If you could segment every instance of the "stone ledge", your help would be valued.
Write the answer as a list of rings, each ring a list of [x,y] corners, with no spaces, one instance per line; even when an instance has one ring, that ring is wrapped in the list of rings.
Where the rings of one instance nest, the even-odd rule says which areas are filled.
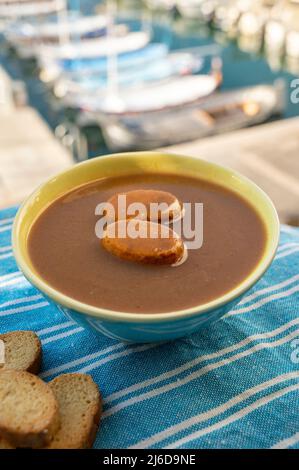
[[[278,210],[282,222],[287,222],[289,215],[299,214],[299,117],[290,119],[283,120],[204,139],[163,148],[162,151],[200,157],[209,161],[227,166],[249,177],[268,193]]]

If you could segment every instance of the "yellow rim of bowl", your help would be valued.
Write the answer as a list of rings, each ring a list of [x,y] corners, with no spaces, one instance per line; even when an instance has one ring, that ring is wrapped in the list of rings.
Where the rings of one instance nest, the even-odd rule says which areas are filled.
[[[71,309],[81,314],[87,314],[100,319],[115,322],[155,323],[170,320],[178,320],[219,308],[239,297],[253,286],[262,276],[271,264],[276,252],[279,240],[280,225],[276,210],[271,200],[266,193],[248,178],[235,171],[196,157],[186,157],[182,155],[157,152],[132,152],[128,153],[121,153],[102,156],[77,164],[58,174],[41,185],[23,202],[18,211],[13,224],[12,237],[13,252],[18,265],[28,280],[35,286],[58,304]],[[251,273],[238,285],[223,295],[213,300],[200,305],[171,312],[153,313],[140,313],[116,311],[93,306],[83,303],[64,294],[52,287],[29,267],[23,255],[18,234],[21,227],[23,215],[33,202],[41,189],[58,178],[66,176],[76,168],[94,164],[99,159],[103,160],[128,157],[143,158],[158,157],[173,159],[186,159],[198,162],[212,170],[220,171],[246,184],[261,198],[269,213],[272,220],[268,221],[272,226],[272,233],[266,235],[267,243],[263,256]],[[243,197],[253,208],[257,209],[245,195]],[[218,181],[217,185],[221,186],[221,181]]]

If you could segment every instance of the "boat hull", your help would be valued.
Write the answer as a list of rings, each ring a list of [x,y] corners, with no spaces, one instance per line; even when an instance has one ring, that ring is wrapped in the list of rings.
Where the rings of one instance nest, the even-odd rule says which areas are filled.
[[[94,115],[101,128],[108,147],[113,150],[150,149],[176,144],[239,129],[264,122],[273,115],[282,113],[284,106],[284,90],[281,84],[275,86],[263,85],[233,92],[219,93],[212,95],[195,106],[178,109],[174,112],[162,111],[145,115],[137,115],[118,117],[114,116]],[[238,112],[229,118],[229,113],[218,117],[212,124],[205,116],[221,106],[229,108],[229,104],[233,100],[250,104],[255,103],[260,107],[260,111],[253,116]]]
[[[38,2],[35,1],[31,2],[27,2],[23,4],[11,4],[13,5],[6,4],[0,4],[0,19],[14,19],[17,17],[31,17],[49,15],[57,12],[65,8],[65,4],[64,0],[46,0]]]
[[[191,54],[183,53],[173,53],[164,57],[150,62],[142,67],[135,68],[134,71],[125,69],[120,71],[118,75],[118,86],[120,90],[127,90],[154,82],[158,83],[174,77],[185,76],[198,73],[202,67],[203,63],[202,59]],[[68,80],[62,77],[56,84],[54,88],[54,92],[57,97],[62,98],[65,105],[74,108],[79,108],[82,101],[82,96],[96,97],[103,100],[107,91],[108,82],[106,73],[102,77],[95,73],[91,76],[84,77],[79,80]]]

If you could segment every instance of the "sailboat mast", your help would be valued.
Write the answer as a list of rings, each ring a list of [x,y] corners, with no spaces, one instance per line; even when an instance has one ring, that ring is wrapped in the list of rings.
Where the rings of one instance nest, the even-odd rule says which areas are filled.
[[[61,5],[61,0],[56,0],[57,4],[57,18],[58,22],[59,42],[61,46],[63,46],[70,43],[70,31],[68,25],[68,13],[67,0],[63,0],[63,7],[59,8],[60,3]]]
[[[115,97],[118,93],[118,73],[117,54],[113,47],[114,39],[115,29],[114,25],[114,21],[116,14],[116,2],[113,0],[107,0],[107,7],[106,11],[107,17],[107,48],[108,46],[107,55],[107,75],[108,95]],[[112,47],[109,48],[110,41]]]

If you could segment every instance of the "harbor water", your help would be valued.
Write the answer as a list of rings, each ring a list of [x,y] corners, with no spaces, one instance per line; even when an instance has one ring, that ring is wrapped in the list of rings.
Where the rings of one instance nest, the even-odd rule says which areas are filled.
[[[286,90],[286,106],[281,117],[286,118],[299,115],[299,104],[292,103],[290,99],[292,80],[299,76],[299,70],[289,70],[286,63],[271,65],[263,50],[262,44],[252,52],[242,50],[243,45],[236,40],[232,41],[226,38],[224,34],[214,30],[202,24],[197,20],[190,20],[184,19],[171,12],[150,13],[148,10],[135,8],[123,10],[119,8],[117,21],[126,24],[134,31],[146,28],[150,29],[152,42],[162,42],[168,45],[170,50],[176,50],[207,46],[215,47],[223,63],[223,82],[220,90],[227,90],[260,84],[270,84],[279,79],[284,79]],[[0,62],[14,79],[24,81],[27,89],[29,104],[37,109],[53,130],[66,123],[73,122],[76,118],[74,111],[66,108],[62,105],[59,99],[55,98],[52,92],[39,78],[37,64],[32,60],[20,60],[14,51],[1,39]],[[81,129],[88,141],[88,153],[90,157],[109,152],[99,129],[95,126]],[[96,1],[81,2],[83,12],[88,13],[92,11]],[[203,70],[207,70],[208,62],[207,60]]]

